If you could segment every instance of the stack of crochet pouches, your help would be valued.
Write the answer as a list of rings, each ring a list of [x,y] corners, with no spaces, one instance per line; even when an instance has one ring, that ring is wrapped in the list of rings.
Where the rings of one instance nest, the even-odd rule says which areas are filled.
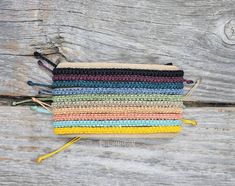
[[[183,88],[184,86],[183,71],[177,67],[172,65],[140,64],[104,63],[81,63],[61,63],[53,70],[52,99],[53,126],[55,134],[89,134],[112,136],[117,133],[120,136],[132,135],[150,137],[165,133],[171,134],[179,132],[181,127],[182,109],[183,104],[182,100]]]
[[[184,73],[180,68],[171,64],[162,65],[154,64],[130,64],[118,63],[96,62],[60,63],[57,66],[37,52],[35,54],[46,61],[54,67],[51,71],[53,75],[53,81],[52,85],[43,85],[52,88],[51,90],[41,90],[41,94],[52,94],[52,104],[49,105],[40,101],[33,100],[52,112],[54,133],[60,135],[96,136],[121,137],[158,137],[171,136],[181,131],[181,125],[183,101]],[[39,64],[49,70],[40,60]],[[42,85],[31,82],[27,83],[31,85]]]
[[[52,84],[35,83],[29,80],[27,85],[47,87],[38,91],[43,96],[36,98],[12,103],[12,105],[16,105],[32,101],[37,103],[43,107],[31,106],[32,109],[40,112],[52,114],[54,134],[66,136],[75,135],[75,137],[58,149],[47,154],[38,157],[35,161],[39,163],[43,160],[61,151],[77,141],[82,137],[113,137],[142,138],[171,137],[180,132],[182,122],[189,124],[196,125],[196,121],[182,119],[183,99],[183,92],[184,82],[189,83],[194,83],[191,81],[186,81],[183,77],[184,71],[170,63],[165,65],[149,64],[134,64],[95,62],[61,63],[57,65],[36,51],[34,55],[44,61],[39,60],[38,64],[53,74],[52,78],[53,82]],[[187,94],[188,96],[196,86],[196,83]]]

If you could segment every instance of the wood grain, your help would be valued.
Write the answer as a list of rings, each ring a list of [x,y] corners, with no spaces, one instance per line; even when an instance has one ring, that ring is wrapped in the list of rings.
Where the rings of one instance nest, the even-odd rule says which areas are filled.
[[[0,142],[0,181],[1,185],[49,185],[126,185],[193,185],[222,186],[234,185],[235,177],[234,146],[235,118],[235,108],[187,108],[185,111],[185,118],[197,119],[198,123],[197,127],[184,126],[181,134],[172,139],[94,139],[83,139],[69,148],[53,157],[46,160],[39,165],[36,165],[33,160],[37,156],[55,149],[65,143],[68,139],[57,137],[52,134],[52,128],[49,121],[50,116],[45,114],[41,114],[30,111],[28,107],[12,107],[0,106],[1,129]]]
[[[35,50],[43,52],[51,59],[58,62],[65,61],[75,62],[90,61],[113,61],[123,63],[129,63],[162,64],[172,62],[185,70],[185,78],[195,80],[199,77],[203,80],[190,99],[200,105],[205,102],[225,105],[235,103],[235,0],[213,0],[209,1],[175,0],[71,0],[0,0],[0,97],[0,116],[1,123],[0,138],[0,185],[22,185],[26,186],[41,185],[136,185],[140,185],[221,186],[233,186],[235,182],[235,142],[235,107],[224,107],[214,108],[210,107],[186,108],[184,117],[198,120],[198,127],[184,126],[181,134],[171,139],[123,139],[113,138],[107,139],[91,138],[85,138],[64,151],[38,165],[34,164],[34,159],[39,155],[49,152],[63,145],[69,139],[53,135],[49,115],[32,112],[27,106],[13,107],[7,106],[10,99],[16,100],[15,96],[32,96],[37,94],[38,88],[27,86],[26,81],[31,80],[37,82],[51,83],[51,75],[38,67],[37,62],[32,55]]]
[[[181,1],[165,0],[152,1],[142,0],[138,1],[132,0],[109,1],[99,0],[81,0],[77,1],[49,0],[23,0],[2,0],[0,4],[0,24],[1,28],[0,35],[0,95],[11,95],[16,96],[35,95],[38,91],[24,83],[29,79],[40,82],[50,82],[50,76],[44,71],[37,67],[36,61],[31,54],[36,50],[42,51],[54,60],[58,59],[68,61],[112,61],[134,63],[165,63],[172,62],[183,68],[188,79],[202,78],[202,82],[191,98],[194,101],[217,102],[235,102],[235,37],[234,33],[235,25],[235,0],[222,1],[218,0],[207,1],[179,0]]]

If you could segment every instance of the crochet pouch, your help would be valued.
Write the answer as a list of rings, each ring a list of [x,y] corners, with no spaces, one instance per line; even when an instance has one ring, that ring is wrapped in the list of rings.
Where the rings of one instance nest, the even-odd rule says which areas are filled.
[[[183,70],[178,67],[171,64],[162,65],[154,64],[132,64],[118,63],[96,62],[60,63],[57,65],[46,58],[39,53],[35,52],[36,56],[44,60],[44,62],[38,61],[39,65],[52,72],[52,79],[53,81],[51,85],[47,85],[39,83],[28,82],[29,85],[33,86],[37,85],[47,87],[39,91],[43,98],[32,98],[33,101],[39,103],[44,109],[36,107],[31,107],[35,110],[52,113],[52,124],[55,135],[78,136],[75,141],[82,137],[115,137],[142,138],[171,137],[180,132],[182,121],[188,123],[195,124],[195,122],[190,120],[182,120],[183,101],[183,93],[184,83],[192,83],[192,81],[187,81],[183,78],[184,74]],[[51,104],[45,102],[51,100]],[[49,68],[51,65],[53,69]]]

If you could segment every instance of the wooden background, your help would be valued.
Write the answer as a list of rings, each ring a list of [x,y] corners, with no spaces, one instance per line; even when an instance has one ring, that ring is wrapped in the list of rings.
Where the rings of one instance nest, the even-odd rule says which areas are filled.
[[[0,0],[0,118],[1,122],[0,137],[0,185],[139,185],[208,185],[215,186],[234,185],[235,181],[235,76],[235,0],[131,0]],[[198,120],[198,127],[183,126],[182,134],[173,139],[112,139],[108,140],[94,139],[84,139],[63,152],[45,161],[40,165],[36,165],[33,160],[38,155],[48,152],[65,143],[68,139],[56,137],[52,133],[48,115],[36,113],[30,110],[28,106],[11,107],[9,102],[37,94],[37,89],[27,86],[26,81],[31,80],[38,82],[51,82],[50,75],[38,67],[37,62],[32,55],[35,50],[41,51],[55,61],[68,61],[72,62],[87,61],[112,61],[134,63],[165,63],[172,62],[185,70],[185,78],[194,80],[201,78],[202,82],[187,102],[184,117]]]

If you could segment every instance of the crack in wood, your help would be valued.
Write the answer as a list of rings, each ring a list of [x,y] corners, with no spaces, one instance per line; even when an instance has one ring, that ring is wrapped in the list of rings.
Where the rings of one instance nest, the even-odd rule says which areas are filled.
[[[219,102],[211,102],[193,101],[185,101],[183,102],[186,107],[235,107],[235,103]],[[12,102],[16,102],[25,100],[33,98],[30,96],[7,96],[1,95],[0,98],[0,106],[8,106],[12,105]],[[30,103],[25,103],[21,105],[27,106],[31,106],[36,105],[36,104],[32,102]],[[49,103],[52,101],[48,101]],[[36,95],[35,97],[37,97]]]

